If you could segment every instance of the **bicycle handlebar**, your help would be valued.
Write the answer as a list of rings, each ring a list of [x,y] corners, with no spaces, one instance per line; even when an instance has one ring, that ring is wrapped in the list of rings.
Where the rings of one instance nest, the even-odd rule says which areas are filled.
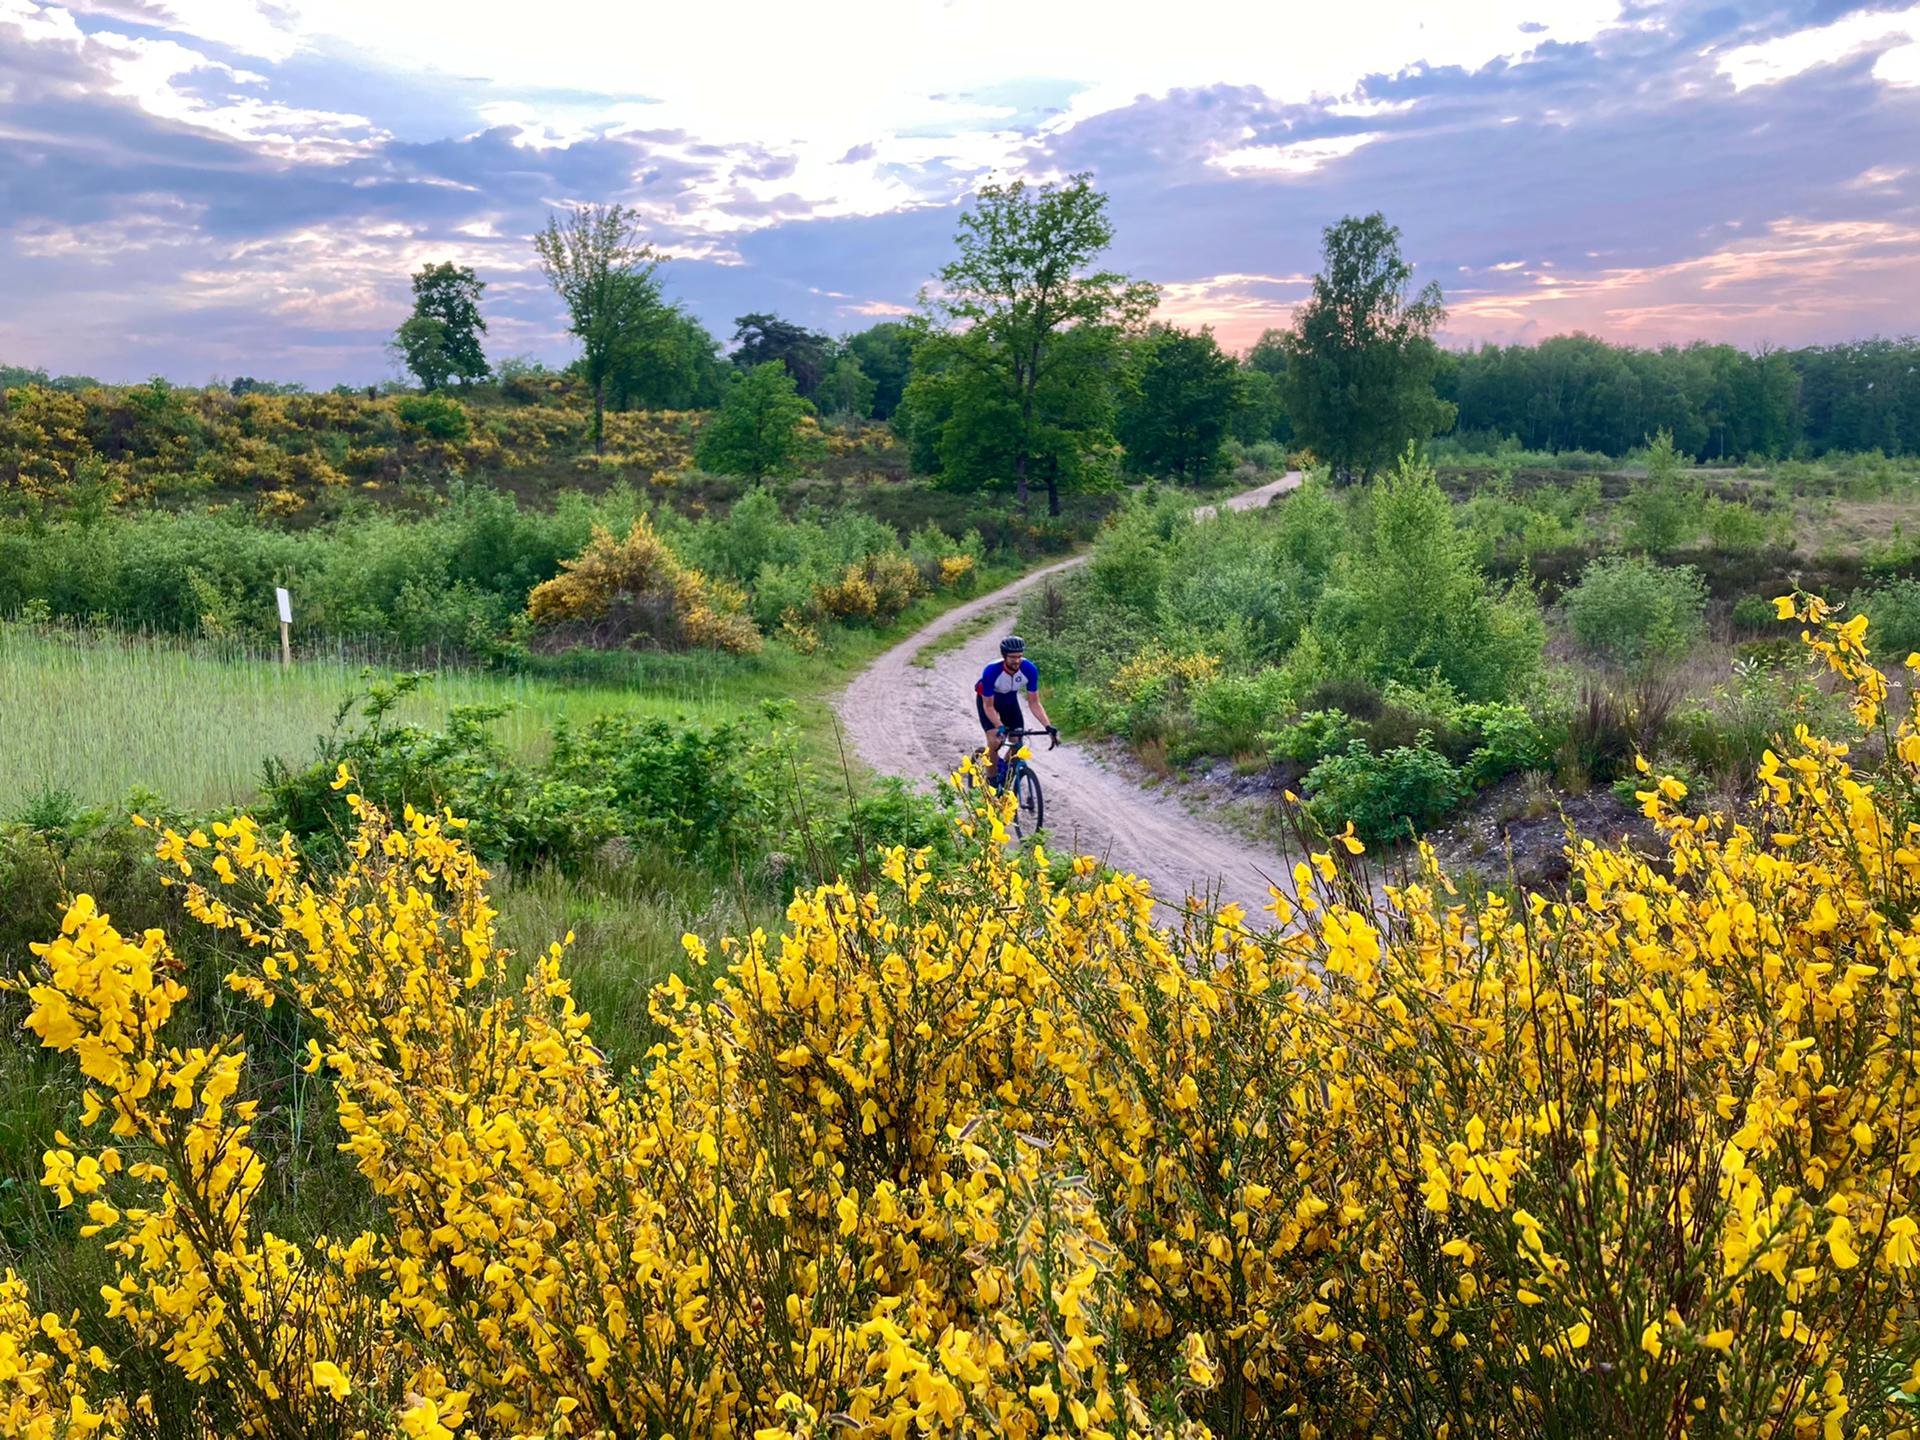
[[[1022,738],[1032,736],[1045,735],[1050,738],[1049,749],[1057,748],[1060,742],[1057,727],[1048,726],[1042,729],[1030,728],[1013,729],[1003,726],[999,728],[998,733],[1009,738]]]

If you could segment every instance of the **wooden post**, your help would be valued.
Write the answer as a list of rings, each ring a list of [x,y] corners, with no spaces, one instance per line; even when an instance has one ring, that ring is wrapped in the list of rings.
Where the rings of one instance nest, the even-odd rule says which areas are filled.
[[[285,587],[276,587],[276,594],[281,632],[283,668],[289,668],[291,659],[290,646],[290,628],[292,616],[290,593]]]

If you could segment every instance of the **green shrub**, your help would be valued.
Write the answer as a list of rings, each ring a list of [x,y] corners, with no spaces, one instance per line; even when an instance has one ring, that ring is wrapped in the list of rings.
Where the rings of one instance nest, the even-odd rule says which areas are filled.
[[[1311,813],[1321,826],[1337,830],[1350,821],[1361,837],[1376,841],[1400,838],[1426,830],[1458,802],[1465,790],[1457,767],[1423,740],[1414,746],[1401,746],[1376,755],[1363,740],[1354,740],[1344,752],[1323,758],[1304,779]]]
[[[1699,533],[1701,518],[1701,494],[1698,482],[1686,473],[1690,462],[1676,450],[1670,432],[1662,429],[1649,443],[1643,456],[1646,474],[1629,492],[1624,507],[1629,520],[1627,541],[1633,548],[1658,555],[1680,547]]]
[[[1438,677],[1466,698],[1495,699],[1518,693],[1539,670],[1544,632],[1531,592],[1517,587],[1501,592],[1489,585],[1474,558],[1471,540],[1457,527],[1453,507],[1427,466],[1409,458],[1372,489],[1367,540],[1347,568],[1342,588],[1351,599],[1326,596],[1341,611],[1336,618],[1325,605],[1315,616],[1315,630],[1344,649],[1376,678],[1422,682]]]
[[[1738,597],[1731,609],[1731,622],[1736,628],[1747,631],[1765,631],[1777,622],[1776,608],[1771,601],[1760,595],[1749,594]]]
[[[1884,581],[1871,589],[1855,592],[1850,601],[1853,608],[1866,614],[1869,619],[1867,642],[1872,653],[1890,659],[1903,659],[1907,654],[1920,651],[1920,580],[1904,577]]]
[[[1607,556],[1593,561],[1562,602],[1575,638],[1589,653],[1629,669],[1640,669],[1677,658],[1702,637],[1706,588],[1698,573],[1689,566],[1667,567],[1640,556]]]
[[[1266,734],[1269,756],[1276,763],[1293,763],[1311,767],[1327,756],[1344,751],[1361,731],[1362,725],[1340,709],[1320,709],[1302,712],[1292,723]]]
[[[404,395],[395,402],[394,411],[402,423],[437,441],[458,442],[467,439],[471,431],[471,422],[466,409],[456,400],[443,394]]]
[[[1190,702],[1195,727],[1194,738],[1199,749],[1207,753],[1232,756],[1256,750],[1262,733],[1270,727],[1275,716],[1285,708],[1286,675],[1277,669],[1266,669],[1251,675],[1218,675],[1196,686]]]
[[[467,821],[467,837],[479,854],[520,869],[543,865],[574,868],[615,837],[660,843],[676,854],[726,868],[775,834],[785,807],[779,776],[792,766],[792,734],[776,715],[756,727],[732,723],[703,727],[625,716],[600,716],[584,727],[557,726],[550,755],[540,766],[513,760],[487,730],[504,707],[476,706],[454,708],[442,730],[390,721],[395,704],[427,678],[417,672],[373,685],[344,705],[313,762],[297,769],[269,761],[261,813],[305,841],[328,840],[353,828],[344,793],[332,786],[340,765],[348,768],[355,791],[396,814],[406,806],[451,811]]]
[[[1465,762],[1466,779],[1476,787],[1486,786],[1514,772],[1546,768],[1557,747],[1557,738],[1546,730],[1525,706],[1496,702],[1463,705],[1455,715],[1455,723],[1477,742]]]
[[[1754,552],[1764,547],[1775,537],[1777,525],[1773,517],[1744,503],[1712,500],[1705,507],[1705,530],[1710,544],[1717,550],[1737,554]]]

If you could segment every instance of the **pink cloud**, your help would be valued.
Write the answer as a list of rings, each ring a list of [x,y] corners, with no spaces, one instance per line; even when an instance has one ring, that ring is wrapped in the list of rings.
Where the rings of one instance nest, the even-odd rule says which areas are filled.
[[[1642,344],[1681,343],[1703,337],[1736,343],[1812,344],[1846,334],[1898,333],[1914,326],[1920,293],[1920,227],[1888,221],[1815,221],[1787,217],[1770,223],[1765,231],[1691,258],[1659,266],[1605,268],[1589,274],[1531,272],[1526,285],[1510,290],[1457,290],[1451,294],[1446,338],[1453,343],[1526,340],[1578,330],[1620,342]]]

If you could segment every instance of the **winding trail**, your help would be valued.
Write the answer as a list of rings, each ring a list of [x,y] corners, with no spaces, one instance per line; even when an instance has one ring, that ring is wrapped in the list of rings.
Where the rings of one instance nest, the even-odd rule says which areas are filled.
[[[1237,902],[1255,920],[1268,902],[1268,875],[1290,892],[1291,860],[1189,810],[1172,791],[1149,791],[1110,768],[1067,736],[1058,750],[1035,746],[1035,765],[1044,784],[1049,848],[1094,855],[1116,869],[1148,879],[1160,900],[1177,902],[1188,895],[1216,894],[1223,901]],[[872,662],[837,700],[837,713],[857,756],[873,769],[932,788],[980,743],[970,695],[980,670],[996,653],[997,636],[1011,632],[1024,594],[1048,579],[1086,563],[1084,554],[1050,565],[948,612]],[[1236,495],[1224,502],[1233,511],[1258,508],[1301,484],[1301,472],[1293,471],[1266,485]],[[931,667],[911,663],[928,644],[955,631],[984,626],[981,637],[932,658]],[[1196,508],[1196,519],[1211,518],[1214,506]],[[1041,693],[1046,698],[1044,666]]]

